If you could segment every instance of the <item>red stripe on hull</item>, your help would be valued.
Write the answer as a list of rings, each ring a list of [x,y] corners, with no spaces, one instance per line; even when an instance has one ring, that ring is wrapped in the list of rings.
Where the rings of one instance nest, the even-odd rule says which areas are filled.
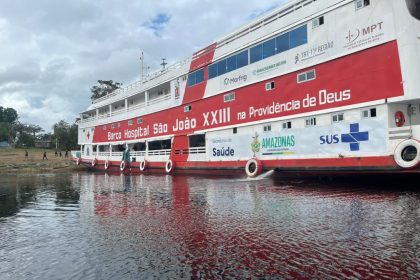
[[[281,171],[310,172],[319,172],[348,173],[380,172],[393,173],[420,173],[420,166],[410,169],[403,169],[396,164],[393,156],[384,156],[380,157],[365,157],[343,158],[310,159],[280,160],[266,160],[262,162],[264,171],[274,169]],[[175,172],[191,173],[195,173],[200,170],[204,172],[214,170],[239,170],[243,172],[247,161],[220,161],[198,162],[189,162],[181,161],[175,163]],[[165,172],[165,162],[148,162],[146,173],[152,171]],[[90,166],[90,161],[86,160],[81,163],[92,169],[104,171],[104,161],[100,161],[95,167]],[[119,171],[120,162],[116,161],[110,162],[108,171]],[[131,170],[127,173],[140,173],[139,162],[131,163]]]

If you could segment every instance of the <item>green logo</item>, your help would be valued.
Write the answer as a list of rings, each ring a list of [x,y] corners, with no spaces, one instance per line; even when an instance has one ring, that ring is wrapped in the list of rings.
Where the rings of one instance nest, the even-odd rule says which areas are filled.
[[[262,143],[262,148],[264,149],[283,148],[287,148],[294,147],[295,145],[295,136],[293,135],[289,135],[287,136],[281,136],[277,137],[263,138]]]
[[[253,138],[253,141],[251,143],[251,149],[254,154],[254,158],[256,156],[256,152],[257,154],[260,150],[260,146],[261,146],[259,139],[258,141],[258,135],[259,134],[255,133],[255,137],[251,137]]]

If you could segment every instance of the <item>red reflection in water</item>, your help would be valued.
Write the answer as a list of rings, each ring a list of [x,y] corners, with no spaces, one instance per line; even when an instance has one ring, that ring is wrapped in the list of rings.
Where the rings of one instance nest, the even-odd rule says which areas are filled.
[[[236,278],[273,277],[277,276],[294,279],[407,279],[419,276],[413,273],[420,265],[415,253],[401,249],[399,242],[404,240],[418,246],[414,238],[409,236],[394,236],[399,231],[387,225],[387,219],[394,219],[393,213],[386,213],[389,217],[381,217],[381,207],[398,204],[399,194],[387,194],[367,193],[334,189],[275,187],[255,184],[227,191],[214,185],[206,186],[197,186],[197,181],[190,182],[189,177],[179,176],[165,176],[167,187],[163,189],[152,182],[141,182],[145,177],[125,177],[109,176],[96,185],[118,185],[123,187],[116,190],[106,187],[95,192],[95,214],[104,217],[128,218],[134,216],[144,221],[160,221],[159,229],[137,228],[134,223],[130,230],[140,231],[142,235],[168,233],[172,241],[182,248],[185,259],[184,264],[191,267],[191,278],[200,278],[231,277]],[[410,223],[406,229],[402,222],[400,231],[412,232]],[[380,242],[392,240],[396,242],[389,244]],[[384,222],[379,226],[375,221]],[[399,213],[402,219],[405,213]],[[137,195],[132,194],[139,190]]]

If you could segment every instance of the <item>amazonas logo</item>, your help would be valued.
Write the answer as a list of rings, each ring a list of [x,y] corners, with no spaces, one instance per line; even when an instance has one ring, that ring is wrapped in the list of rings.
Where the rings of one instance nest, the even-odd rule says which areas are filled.
[[[364,142],[369,141],[369,132],[367,131],[361,132],[360,130],[359,123],[355,123],[357,124],[350,124],[350,132],[345,134],[337,135],[339,134],[329,135],[322,135],[320,138],[320,144],[323,145],[329,145],[341,143],[348,143],[349,145],[350,151],[359,151],[360,149],[361,142]]]
[[[261,147],[263,151],[262,155],[282,155],[293,154],[295,153],[291,149],[295,147],[296,143],[294,135],[287,135],[283,136],[280,136],[263,138],[262,141]]]

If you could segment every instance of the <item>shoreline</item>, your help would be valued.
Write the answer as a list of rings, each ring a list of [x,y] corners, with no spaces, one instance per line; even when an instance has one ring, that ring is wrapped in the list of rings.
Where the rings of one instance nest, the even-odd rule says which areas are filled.
[[[33,149],[11,148],[7,148],[3,149],[0,149],[0,174],[11,173],[33,173],[56,172],[62,172],[85,171],[86,167],[78,166],[70,160],[70,154],[68,158],[64,157],[65,152],[62,152],[62,156],[55,156],[55,150],[47,149]],[[48,160],[42,160],[44,151],[47,153]],[[25,151],[28,151],[28,157],[25,159]]]

